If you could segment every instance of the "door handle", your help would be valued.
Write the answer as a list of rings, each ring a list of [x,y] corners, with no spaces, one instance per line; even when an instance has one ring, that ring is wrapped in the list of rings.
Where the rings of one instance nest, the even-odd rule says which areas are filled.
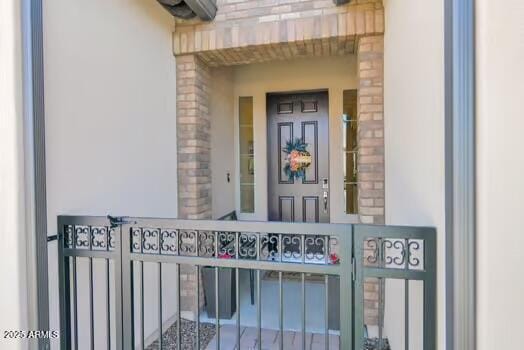
[[[328,207],[328,191],[324,190],[326,191],[323,191],[323,199],[324,209],[324,213],[327,213]]]

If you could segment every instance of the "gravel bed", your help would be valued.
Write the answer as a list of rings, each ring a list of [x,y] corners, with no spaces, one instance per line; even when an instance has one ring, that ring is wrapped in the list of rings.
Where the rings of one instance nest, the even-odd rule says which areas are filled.
[[[182,319],[181,338],[182,338],[181,349],[184,350],[192,350],[197,348],[194,345],[196,334],[196,322],[188,320]],[[215,325],[210,323],[200,323],[200,345],[201,349],[205,349],[210,342],[214,337],[216,332]],[[177,339],[177,321],[172,326],[165,331],[162,338],[163,344],[163,349],[176,349]],[[159,342],[157,338],[152,344],[147,347],[147,350],[154,350],[159,349]]]

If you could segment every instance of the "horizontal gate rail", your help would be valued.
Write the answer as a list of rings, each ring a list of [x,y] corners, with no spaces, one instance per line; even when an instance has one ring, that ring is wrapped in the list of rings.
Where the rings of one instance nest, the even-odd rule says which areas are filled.
[[[394,278],[424,281],[429,305],[426,309],[424,335],[434,335],[434,324],[430,321],[434,314],[434,233],[434,229],[340,224],[326,224],[205,220],[189,220],[128,217],[124,218],[77,216],[58,216],[60,292],[61,349],[91,348],[114,349],[145,349],[147,337],[145,311],[144,288],[155,288],[158,340],[153,343],[160,349],[168,348],[163,341],[164,321],[166,300],[174,298],[176,309],[173,319],[176,324],[176,349],[182,349],[182,335],[181,278],[183,268],[192,267],[197,278],[194,300],[196,307],[196,333],[193,340],[193,349],[200,349],[200,306],[202,302],[200,277],[204,268],[210,268],[214,277],[215,333],[219,350],[221,334],[219,301],[220,295],[219,280],[224,269],[231,269],[235,278],[236,328],[236,346],[240,346],[240,311],[239,272],[243,269],[254,271],[254,277],[258,349],[262,349],[262,308],[261,285],[263,271],[275,271],[278,276],[278,296],[274,303],[278,303],[279,348],[284,349],[284,318],[283,275],[289,272],[298,274],[300,308],[302,349],[306,348],[306,277],[313,274],[323,276],[324,300],[317,302],[324,307],[324,349],[333,349],[339,346],[330,343],[331,303],[337,302],[339,306],[340,349],[363,349],[364,341],[362,307],[364,300],[364,279],[369,278]],[[377,263],[363,264],[365,242],[376,240],[380,247],[389,245],[385,239],[401,240],[407,244],[407,269],[392,269],[384,262],[388,258],[381,249],[377,249]],[[411,269],[409,251],[415,241],[423,242],[424,258],[423,269]],[[145,284],[146,265],[156,270],[153,286]],[[331,283],[335,280],[339,287],[339,300],[330,300]],[[165,296],[165,285],[173,281],[177,287]],[[87,262],[87,281],[81,276]],[[425,342],[424,349],[433,349],[430,342]],[[174,273],[170,273],[168,267],[174,267]],[[89,317],[81,317],[84,310]],[[399,245],[392,240],[392,247]]]

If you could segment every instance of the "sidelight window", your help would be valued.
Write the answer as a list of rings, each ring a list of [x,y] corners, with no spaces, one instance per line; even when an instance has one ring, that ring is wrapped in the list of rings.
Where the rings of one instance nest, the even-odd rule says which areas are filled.
[[[344,157],[343,161],[344,181],[345,212],[348,214],[358,214],[358,150],[357,135],[358,131],[357,114],[357,90],[345,90],[343,93],[343,117],[342,115]]]
[[[254,143],[253,120],[253,97],[239,97],[239,158],[240,180],[240,211],[244,213],[254,213],[254,188],[255,184],[254,179]]]

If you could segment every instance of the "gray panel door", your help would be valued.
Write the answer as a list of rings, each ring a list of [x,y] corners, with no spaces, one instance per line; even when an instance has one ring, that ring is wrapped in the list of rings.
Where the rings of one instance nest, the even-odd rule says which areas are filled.
[[[268,126],[268,187],[269,221],[316,222],[329,222],[329,179],[328,97],[327,92],[313,92],[311,93],[277,94],[269,95],[267,100]]]

